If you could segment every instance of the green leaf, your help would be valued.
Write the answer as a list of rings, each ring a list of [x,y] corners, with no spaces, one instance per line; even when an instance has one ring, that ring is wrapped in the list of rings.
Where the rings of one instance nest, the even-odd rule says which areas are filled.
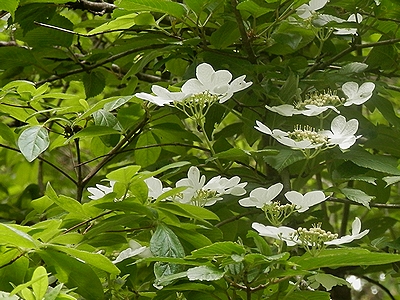
[[[240,39],[240,33],[236,22],[231,21],[230,23],[229,21],[224,23],[224,24],[211,34],[210,40],[211,44],[217,48],[218,49],[222,49],[227,47],[231,45]]]
[[[261,6],[253,1],[249,0],[245,0],[245,1],[239,3],[236,8],[239,10],[245,11],[250,13],[251,14],[256,18],[257,18],[265,14],[270,11],[271,11],[275,10],[264,6]]]
[[[300,151],[289,149],[280,149],[278,154],[276,155],[270,156],[266,156],[264,157],[264,161],[279,172],[280,172],[287,167],[297,162],[305,159],[305,158],[304,154]]]
[[[71,257],[65,253],[54,251],[50,249],[46,249],[45,251],[38,251],[39,256],[45,261],[48,269],[60,282],[65,284],[69,288],[76,288],[75,292],[88,300],[103,300],[104,298],[103,288],[100,280],[96,274],[89,265],[86,264],[75,258]]]
[[[6,11],[10,13],[13,18],[14,16],[14,14],[18,6],[19,2],[19,0],[2,0],[0,3],[0,10],[2,10]]]
[[[226,256],[230,257],[233,254],[240,254],[238,255],[244,254],[246,250],[245,249],[244,247],[236,243],[230,242],[226,241],[228,242],[217,242],[209,246],[208,246],[192,251],[191,255],[187,257],[190,258],[201,258],[219,256]]]
[[[315,283],[311,283],[311,287],[315,289],[318,289],[319,285],[321,285],[328,291],[329,291],[335,286],[340,285],[344,285],[350,287],[350,285],[345,279],[334,276],[330,274],[328,274],[318,273],[318,274],[311,276],[308,278],[311,282],[315,281]]]
[[[35,270],[32,276],[32,288],[36,299],[43,299],[43,298],[46,293],[48,286],[48,280],[47,273],[46,269],[42,266],[38,266]]]
[[[115,19],[101,25],[88,32],[89,35],[95,34],[107,31],[114,30],[121,30],[128,29],[134,25],[135,25],[135,17],[138,15],[135,13],[131,13],[129,14],[123,15]]]
[[[218,268],[207,266],[197,266],[199,267],[194,267],[187,270],[187,275],[188,279],[192,281],[196,280],[205,281],[213,281],[221,279],[224,276],[225,272],[218,269]]]
[[[121,0],[118,6],[120,8],[135,11],[148,11],[159,12],[173,16],[182,20],[186,14],[186,7],[182,4],[174,2],[167,0]]]
[[[347,188],[343,188],[339,190],[348,198],[348,199],[361,204],[367,207],[368,208],[370,208],[369,203],[373,198],[374,200],[374,196],[370,196],[366,194],[366,193],[362,191],[357,189]]]
[[[139,137],[136,144],[136,148],[145,148],[143,149],[139,149],[135,150],[135,157],[137,162],[143,167],[145,167],[154,164],[158,159],[161,153],[161,147],[156,144],[158,144],[155,137],[151,131],[147,131],[142,134]]]
[[[355,266],[359,266],[382,265],[400,261],[400,255],[398,254],[379,253],[371,252],[365,249],[357,248],[341,248],[339,249],[328,249],[324,250],[317,256],[312,256],[307,253],[302,256],[298,256],[292,257],[289,261],[299,265],[304,269],[310,270],[327,267],[331,268]]]
[[[38,248],[40,243],[28,234],[18,229],[16,226],[5,224],[0,223],[0,243],[3,244],[14,245],[18,247],[29,249],[34,249]]]
[[[124,97],[119,97],[116,99],[112,101],[108,102],[105,104],[104,105],[104,110],[109,111],[110,111],[114,110],[120,107],[131,100],[134,96],[122,96]]]
[[[86,263],[91,265],[99,269],[114,275],[119,275],[120,271],[110,260],[101,254],[97,253],[93,253],[73,248],[65,246],[51,245],[50,248],[63,252],[81,260]]]
[[[6,141],[13,145],[15,144],[15,135],[14,133],[8,126],[1,122],[0,125],[0,136]]]
[[[178,238],[173,231],[163,224],[159,224],[156,230],[152,236],[150,242],[150,249],[153,255],[161,257],[174,257],[181,258],[185,256],[184,250]]]
[[[298,93],[298,89],[299,77],[297,76],[292,72],[291,71],[287,79],[281,88],[279,93],[279,97],[286,103],[291,103],[292,98]]]
[[[89,98],[96,96],[102,92],[105,86],[105,78],[104,76],[101,72],[97,71],[91,71],[89,74],[85,73],[82,78],[84,85],[85,89],[86,97]]]
[[[85,218],[86,214],[81,204],[75,199],[64,195],[60,195],[60,197],[55,198],[51,198],[56,204],[66,211],[72,214],[76,214]]]
[[[28,161],[31,162],[47,149],[50,143],[49,139],[48,132],[44,127],[37,125],[24,130],[21,134],[18,139],[18,146],[21,152]]]
[[[299,291],[296,291],[285,296],[285,300],[331,300],[330,293],[321,291],[308,291],[303,290]]]
[[[386,182],[386,186],[384,187],[388,187],[388,186],[398,182],[400,181],[400,176],[388,176],[381,178]]]
[[[115,134],[120,135],[120,132],[112,128],[104,126],[98,126],[94,125],[85,128],[81,130],[77,133],[68,139],[65,143],[67,143],[72,140],[78,138],[90,138],[98,136],[110,135]]]
[[[93,113],[93,115],[94,121],[96,126],[104,126],[112,128],[116,130],[120,130],[121,128],[118,122],[118,120],[113,114],[106,110],[102,109],[99,110]]]
[[[134,176],[136,175],[141,168],[141,166],[135,165],[130,165],[132,166],[128,166],[120,168],[111,172],[106,176],[108,179],[117,181],[124,184],[129,184]]]
[[[349,160],[356,164],[356,165],[377,171],[393,175],[400,175],[400,170],[397,169],[397,160],[391,157],[376,154],[372,154],[364,150],[351,150],[353,151],[346,152],[336,157],[339,159]]]
[[[158,209],[167,211],[177,215],[198,220],[219,220],[219,217],[211,211],[205,208],[201,207],[194,206],[189,204],[185,204],[174,202],[158,202],[157,207]]]
[[[347,64],[341,68],[337,73],[344,74],[361,73],[362,72],[368,68],[368,65],[364,63],[357,62],[354,62]]]

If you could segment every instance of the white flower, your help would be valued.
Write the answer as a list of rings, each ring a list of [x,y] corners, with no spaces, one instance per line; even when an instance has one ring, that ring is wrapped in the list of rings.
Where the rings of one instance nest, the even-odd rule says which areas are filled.
[[[162,181],[154,177],[150,177],[146,179],[143,181],[147,184],[148,190],[148,197],[154,199],[156,199],[161,195],[171,189],[172,188],[163,188]]]
[[[117,257],[113,262],[115,264],[131,257],[137,256],[141,258],[149,257],[153,256],[149,248],[141,245],[135,241],[134,240],[130,240],[129,245],[130,247],[120,252],[120,253]]]
[[[326,245],[338,245],[342,244],[349,243],[356,239],[360,239],[369,233],[368,229],[361,232],[361,223],[360,219],[356,217],[352,224],[352,228],[351,235],[347,235],[340,238],[325,242]]]
[[[300,18],[305,19],[309,18],[313,14],[318,10],[322,8],[327,4],[328,0],[311,0],[308,4],[304,4],[298,7],[296,10],[297,13]]]
[[[266,205],[271,203],[273,199],[275,199],[283,189],[283,184],[281,183],[277,183],[267,188],[262,188],[264,187],[257,188],[250,192],[250,196],[246,198],[239,200],[239,204],[244,207],[251,207],[262,208]]]
[[[267,126],[257,120],[255,128],[256,129],[266,134],[270,135],[282,144],[290,147],[294,149],[313,149],[318,148],[326,144],[326,137],[318,132],[307,127],[304,130],[297,128],[292,132],[285,132],[279,129],[275,129],[271,131]]]
[[[161,87],[162,86],[153,85],[151,89],[152,89],[152,91],[155,95],[148,94],[143,92],[135,94],[135,96],[141,99],[146,100],[159,106],[163,106],[171,103],[175,101],[179,102],[181,101],[189,95],[184,94],[186,93],[180,92],[171,92],[165,88]]]
[[[285,193],[285,196],[289,202],[290,202],[296,206],[297,211],[301,213],[307,211],[310,207],[322,202],[328,198],[325,195],[322,191],[315,191],[309,192],[303,195],[300,193],[296,191],[290,191]]]
[[[361,137],[361,135],[355,136],[356,131],[357,133],[359,123],[357,119],[352,119],[347,122],[345,116],[339,115],[332,120],[331,127],[331,131],[327,130],[321,132],[321,134],[326,136],[328,139],[328,145],[338,145],[342,149],[347,149],[351,147],[355,142],[357,138]]]
[[[220,196],[230,194],[237,196],[243,195],[247,191],[243,188],[248,184],[245,182],[240,184],[240,177],[236,176],[230,179],[219,176],[213,177],[210,181],[206,183],[206,178],[204,175],[200,175],[200,171],[197,167],[191,166],[187,172],[188,177],[180,180],[176,183],[176,187],[187,187],[181,194],[181,198],[177,197],[174,199],[182,203],[186,203],[199,206],[209,206],[214,204],[218,201],[224,199]]]
[[[346,82],[346,83],[342,85],[342,89],[347,98],[346,103],[345,101],[344,106],[349,106],[353,104],[358,105],[360,105],[367,101],[367,100],[371,98],[375,85],[374,83],[370,82],[363,83],[359,88],[358,84],[355,82]]]
[[[245,75],[239,77],[234,80],[230,83],[232,78],[232,74],[227,70],[221,70],[215,71],[212,66],[206,63],[202,63],[196,67],[196,78],[189,79],[182,87],[182,92],[187,95],[193,95],[208,92],[212,95],[217,95],[219,98],[219,102],[222,103],[226,101],[232,97],[233,93],[240,91],[250,86],[253,82],[244,82]]]
[[[100,184],[96,184],[96,188],[94,187],[90,187],[86,189],[93,195],[90,195],[87,197],[93,200],[97,200],[102,198],[106,195],[112,192],[113,192],[113,188],[116,181],[114,181],[110,180],[109,183],[110,183],[110,187],[105,186]]]
[[[267,105],[265,105],[266,108],[283,116],[291,116],[301,114],[307,116],[316,116],[324,112],[329,109],[331,109],[338,113],[340,113],[340,111],[335,107],[331,105],[321,106],[310,104],[305,105],[305,109],[301,110],[294,107],[293,105],[284,104],[278,106],[270,107]]]
[[[334,33],[334,34],[339,35],[354,35],[357,33],[357,29],[355,28],[335,28],[336,30]],[[361,23],[363,18],[361,14],[357,13],[358,14],[353,14],[349,16],[349,18],[344,22],[352,22]]]
[[[299,243],[299,241],[295,238],[296,230],[292,228],[284,226],[277,227],[273,226],[266,226],[262,224],[255,222],[253,223],[252,224],[252,228],[257,231],[258,231],[259,235],[269,237],[280,240],[284,241],[289,246],[293,246]]]

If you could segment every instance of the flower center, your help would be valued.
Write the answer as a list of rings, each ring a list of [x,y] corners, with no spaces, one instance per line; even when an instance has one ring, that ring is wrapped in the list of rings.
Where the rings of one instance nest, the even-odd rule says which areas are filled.
[[[323,94],[316,92],[308,95],[308,98],[295,104],[295,108],[300,109],[306,109],[306,105],[314,105],[319,107],[328,106],[337,106],[343,102],[345,101],[345,99],[339,97],[334,93],[330,91],[327,92]]]
[[[328,141],[327,137],[315,131],[315,129],[307,125],[302,129],[300,125],[297,125],[294,130],[293,132],[288,132],[288,137],[298,142],[300,141],[307,140],[311,142],[313,144],[324,144],[328,142]]]
[[[295,234],[302,244],[314,247],[318,247],[318,246],[322,247],[325,242],[331,241],[338,238],[338,234],[331,233],[330,231],[326,231],[320,228],[321,224],[316,224],[318,225],[313,225],[313,227],[309,229],[299,227],[296,233]]]

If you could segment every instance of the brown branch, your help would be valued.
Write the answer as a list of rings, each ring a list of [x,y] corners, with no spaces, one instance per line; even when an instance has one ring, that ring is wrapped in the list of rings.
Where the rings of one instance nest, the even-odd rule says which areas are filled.
[[[95,217],[89,219],[85,221],[79,223],[71,227],[62,233],[63,234],[67,234],[67,233],[72,231],[76,229],[93,221],[104,216],[114,212],[112,209],[111,211],[107,211]]]
[[[251,63],[256,64],[257,62],[257,58],[251,45],[251,43],[244,26],[243,20],[241,16],[240,11],[236,8],[238,4],[237,0],[231,0],[231,4],[238,26],[241,37],[243,44],[243,46],[248,56],[248,59]]]
[[[13,263],[26,254],[24,253],[26,252],[23,252],[21,253],[17,256],[7,263],[4,263],[6,264],[0,266],[0,270],[1,269],[12,264]]]
[[[138,52],[146,50],[162,48],[170,45],[159,44],[155,44],[157,45],[151,45],[129,50],[113,55],[106,59],[102,61],[92,65],[88,65],[83,68],[76,69],[63,73],[64,74],[53,75],[46,79],[36,82],[35,84],[39,86],[45,83],[54,81],[76,74],[89,71],[108,63],[113,62],[116,60],[128,55]]]
[[[97,164],[81,182],[82,188],[89,182],[94,175],[112,159],[118,154],[119,154],[120,149],[129,144],[133,138],[143,130],[143,128],[147,123],[149,119],[147,115],[146,115],[142,121],[123,139],[112,149],[110,151],[106,157],[104,157],[102,161]]]
[[[400,209],[400,204],[393,204],[375,203],[370,203],[369,206],[372,207],[379,208],[396,209]],[[326,201],[329,201],[341,203],[348,203],[352,205],[363,206],[365,206],[360,203],[359,203],[345,199],[341,199],[333,197],[331,197]]]
[[[68,174],[63,170],[51,162],[47,160],[40,156],[36,158],[48,164],[54,168],[75,184],[77,184],[77,181]],[[9,146],[2,144],[0,144],[0,147],[3,148],[21,153],[19,149]]]
[[[349,47],[331,58],[325,61],[318,64],[314,64],[312,67],[307,70],[303,76],[303,78],[309,75],[317,70],[324,69],[336,61],[355,50],[374,47],[377,46],[381,46],[395,44],[399,42],[400,42],[400,39],[389,39],[391,40],[387,40],[370,43],[364,44],[354,44]]]
[[[112,4],[105,2],[94,2],[86,0],[80,0],[76,2],[68,2],[64,5],[70,9],[74,9],[86,10],[96,15],[104,15],[105,13],[109,13],[113,12],[113,10],[117,8],[114,4]]]

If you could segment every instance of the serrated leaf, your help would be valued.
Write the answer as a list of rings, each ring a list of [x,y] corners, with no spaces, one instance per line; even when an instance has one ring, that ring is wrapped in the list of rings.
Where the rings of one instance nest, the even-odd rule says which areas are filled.
[[[199,267],[194,267],[187,270],[187,275],[188,279],[192,281],[196,280],[205,281],[213,281],[221,279],[224,276],[225,272],[218,269],[214,267],[206,266],[197,266]]]
[[[11,225],[5,224],[0,223],[0,243],[3,244],[9,244],[29,249],[33,248],[34,249],[38,247],[39,242],[33,238],[33,237],[26,233]]]
[[[341,68],[337,73],[344,74],[361,73],[362,72],[368,68],[368,65],[364,63],[357,62],[354,62],[347,64]]]
[[[135,13],[130,13],[132,14],[123,15],[115,19],[101,25],[88,32],[89,35],[95,34],[107,31],[114,30],[121,30],[128,29],[134,25],[135,25],[135,17],[138,15]]]
[[[226,241],[228,242],[217,242],[209,246],[206,246],[202,248],[193,251],[191,255],[188,257],[193,258],[201,258],[219,256],[226,256],[230,257],[233,254],[238,254],[240,255],[245,253],[245,248],[242,246],[233,242]]]
[[[180,258],[185,256],[184,250],[178,238],[173,231],[163,224],[158,225],[156,230],[152,236],[150,242],[150,249],[153,255],[161,257],[175,257]]]
[[[3,10],[9,12],[14,18],[14,14],[18,6],[19,2],[19,0],[2,0],[0,3],[0,10]]]
[[[316,289],[318,288],[320,284],[328,291],[330,291],[334,286],[341,285],[345,285],[350,287],[350,285],[345,279],[334,276],[330,274],[327,274],[319,273],[317,274],[309,277],[309,281],[314,281],[318,284],[312,284],[311,287]]]
[[[263,15],[270,11],[271,11],[275,10],[272,8],[264,7],[259,5],[253,1],[249,0],[245,0],[245,1],[239,3],[236,8],[239,10],[248,12],[254,16],[256,18]]]
[[[105,86],[105,78],[103,74],[101,72],[97,71],[91,71],[89,74],[85,73],[82,78],[85,90],[86,96],[88,98],[90,98],[96,96],[102,92]]]
[[[141,168],[141,166],[135,165],[130,165],[132,166],[128,166],[120,168],[111,172],[106,176],[108,179],[117,181],[121,183],[127,184],[132,180],[133,176],[135,176]]]
[[[374,196],[370,196],[366,194],[366,193],[362,191],[357,189],[347,188],[343,188],[339,190],[348,198],[348,199],[361,204],[367,207],[368,208],[370,208],[369,203],[373,198],[374,200]]]
[[[112,101],[105,104],[103,108],[107,111],[111,111],[115,109],[120,107],[131,100],[134,96],[122,96],[124,97],[119,97],[115,100]]]
[[[211,44],[217,48],[218,49],[223,49],[231,45],[235,42],[240,39],[240,33],[238,28],[237,23],[232,21],[233,22],[225,22],[224,24],[211,34],[210,40]]]
[[[112,113],[106,110],[102,109],[100,109],[92,114],[94,119],[94,121],[96,126],[104,126],[112,128],[116,130],[120,130],[121,126],[119,125],[118,120]]]
[[[388,176],[381,178],[386,182],[386,186],[384,187],[388,187],[388,186],[398,182],[400,181],[400,176]]]
[[[177,18],[182,19],[186,14],[186,9],[184,5],[179,3],[166,0],[123,0],[119,3],[118,7],[123,9],[135,11],[148,11],[159,12],[173,16]]]
[[[28,161],[31,162],[47,149],[50,143],[49,139],[48,132],[43,126],[37,125],[24,130],[21,134],[18,139],[18,146],[21,152]]]
[[[307,253],[301,256],[295,256],[288,260],[298,265],[305,270],[312,270],[326,267],[335,268],[340,267],[359,266],[382,265],[395,262],[400,261],[400,255],[396,254],[381,253],[371,252],[365,249],[357,248],[341,248],[337,249],[326,249],[320,252],[318,256],[312,256]]]
[[[264,161],[279,172],[280,172],[285,168],[297,162],[305,159],[305,158],[304,154],[300,151],[293,150],[289,149],[280,149],[280,152],[276,155],[270,156],[266,156],[264,157]]]

